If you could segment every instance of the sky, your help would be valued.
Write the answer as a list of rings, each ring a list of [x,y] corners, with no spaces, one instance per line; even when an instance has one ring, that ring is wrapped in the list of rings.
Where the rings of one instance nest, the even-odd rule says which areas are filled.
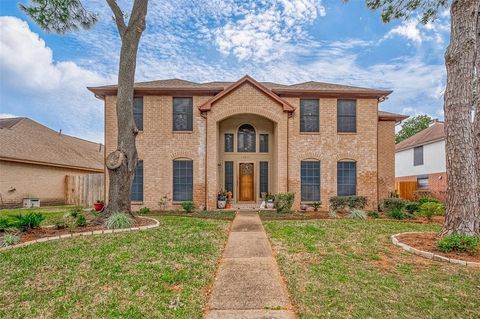
[[[147,27],[141,39],[137,62],[136,81],[176,78],[199,82],[218,81],[235,81],[247,73],[257,80],[290,84],[308,81],[319,81],[382,89],[394,90],[389,99],[380,104],[380,109],[410,115],[426,114],[443,120],[443,95],[446,83],[446,74],[443,56],[449,41],[450,24],[448,11],[441,12],[434,23],[422,25],[415,14],[407,20],[397,20],[386,24],[381,21],[379,12],[367,10],[364,0],[295,0],[246,1],[224,0],[150,0],[147,17]],[[72,135],[103,143],[103,102],[95,97],[85,87],[115,83],[117,78],[120,42],[111,12],[104,0],[82,0],[86,7],[98,15],[99,22],[91,29],[67,34],[62,36],[44,32],[18,8],[18,3],[28,2],[20,0],[0,0],[0,117],[26,116],[54,129]],[[130,12],[131,1],[119,0],[123,12]]]

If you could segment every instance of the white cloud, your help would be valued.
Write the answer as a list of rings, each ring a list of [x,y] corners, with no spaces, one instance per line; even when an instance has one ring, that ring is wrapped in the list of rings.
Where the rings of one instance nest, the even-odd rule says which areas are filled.
[[[434,41],[439,45],[443,45],[450,32],[450,19],[448,11],[446,15],[444,11],[439,15],[435,21],[426,24],[422,24],[419,17],[413,17],[407,20],[402,21],[401,24],[393,28],[385,35],[384,39],[392,38],[396,36],[401,36],[419,45],[424,41]]]
[[[413,19],[402,22],[402,24],[390,30],[388,34],[385,36],[388,38],[393,36],[396,35],[402,36],[417,43],[421,43],[422,41],[422,36],[419,28],[418,27],[418,21],[414,19]]]

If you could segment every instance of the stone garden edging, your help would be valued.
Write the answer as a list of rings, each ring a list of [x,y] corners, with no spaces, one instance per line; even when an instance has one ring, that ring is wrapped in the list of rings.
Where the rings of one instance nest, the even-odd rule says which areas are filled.
[[[63,239],[68,238],[81,237],[94,235],[111,234],[127,232],[145,230],[154,228],[159,227],[160,223],[159,221],[153,218],[147,217],[138,217],[141,218],[147,219],[155,221],[155,224],[143,226],[127,228],[123,229],[110,229],[81,232],[64,234],[55,236],[45,237],[34,240],[29,241],[14,245],[4,247],[0,247],[0,252],[16,248],[27,246],[32,244]]]
[[[438,255],[431,252],[423,251],[410,246],[404,243],[400,242],[397,236],[408,234],[413,234],[426,233],[424,232],[402,232],[404,233],[399,233],[391,236],[391,240],[394,245],[399,247],[415,255],[423,257],[431,260],[447,262],[451,263],[458,264],[470,267],[480,267],[480,263],[476,262],[471,262],[458,259],[449,258],[444,256]]]

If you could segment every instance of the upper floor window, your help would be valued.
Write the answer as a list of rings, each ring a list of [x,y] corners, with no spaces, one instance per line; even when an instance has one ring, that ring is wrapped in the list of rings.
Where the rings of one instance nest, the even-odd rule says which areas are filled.
[[[356,133],[356,100],[343,100],[339,99],[337,102],[337,132],[351,132]]]
[[[193,198],[193,160],[173,160],[173,201],[191,201]]]
[[[260,134],[259,137],[259,150],[260,152],[264,152],[268,153],[269,151],[269,135],[267,134]]]
[[[133,107],[133,111],[134,121],[137,129],[141,131],[143,131],[143,97],[135,97],[134,100]]]
[[[234,134],[230,133],[226,133],[224,136],[224,151],[227,152],[233,152],[234,150]]]
[[[190,97],[173,97],[173,131],[193,131],[193,99]]]
[[[337,196],[347,196],[356,195],[356,162],[352,161],[341,161],[337,163]]]
[[[419,146],[414,148],[414,157],[413,162],[414,160],[414,166],[424,165],[423,146]]]
[[[319,99],[300,99],[300,132],[319,132]]]
[[[139,160],[137,163],[136,169],[135,170],[134,177],[132,185],[131,200],[134,201],[143,201],[143,160]]]
[[[239,127],[237,135],[237,151],[240,152],[256,152],[256,134],[255,130],[253,126],[248,124],[244,124]]]
[[[320,161],[301,161],[301,201],[311,202],[320,200]]]

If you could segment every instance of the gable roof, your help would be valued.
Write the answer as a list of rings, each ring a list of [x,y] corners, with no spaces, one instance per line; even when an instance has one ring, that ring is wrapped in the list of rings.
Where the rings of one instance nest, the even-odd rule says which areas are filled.
[[[227,87],[221,92],[211,98],[203,104],[199,106],[199,110],[203,112],[208,111],[211,109],[213,103],[221,99],[237,88],[246,83],[249,83],[262,92],[277,102],[282,106],[284,112],[293,112],[295,109],[291,104],[281,98],[263,85],[256,81],[252,78],[250,76],[246,75],[236,82]]]
[[[43,165],[82,169],[97,172],[103,172],[104,168],[104,145],[63,134],[62,134],[28,118],[21,118],[16,118],[0,119],[0,159],[15,162],[23,162]]]
[[[393,92],[389,90],[380,90],[353,86],[311,81],[289,85],[271,82],[258,82],[252,79],[250,76],[246,75],[241,80],[247,77],[279,96],[306,96],[310,95],[319,96],[329,96],[333,97],[340,96],[356,96],[361,97],[384,98]],[[218,81],[201,83],[178,79],[167,79],[161,80],[142,82],[138,82],[134,84],[135,94],[176,94],[180,93],[214,95],[218,94],[238,82]],[[117,91],[117,85],[105,85],[107,86],[88,87],[88,89],[99,97],[104,97],[110,95],[116,95]]]
[[[423,145],[431,143],[436,141],[440,141],[445,139],[444,126],[444,122],[435,122],[427,128],[408,138],[397,144],[396,145],[396,152]]]

